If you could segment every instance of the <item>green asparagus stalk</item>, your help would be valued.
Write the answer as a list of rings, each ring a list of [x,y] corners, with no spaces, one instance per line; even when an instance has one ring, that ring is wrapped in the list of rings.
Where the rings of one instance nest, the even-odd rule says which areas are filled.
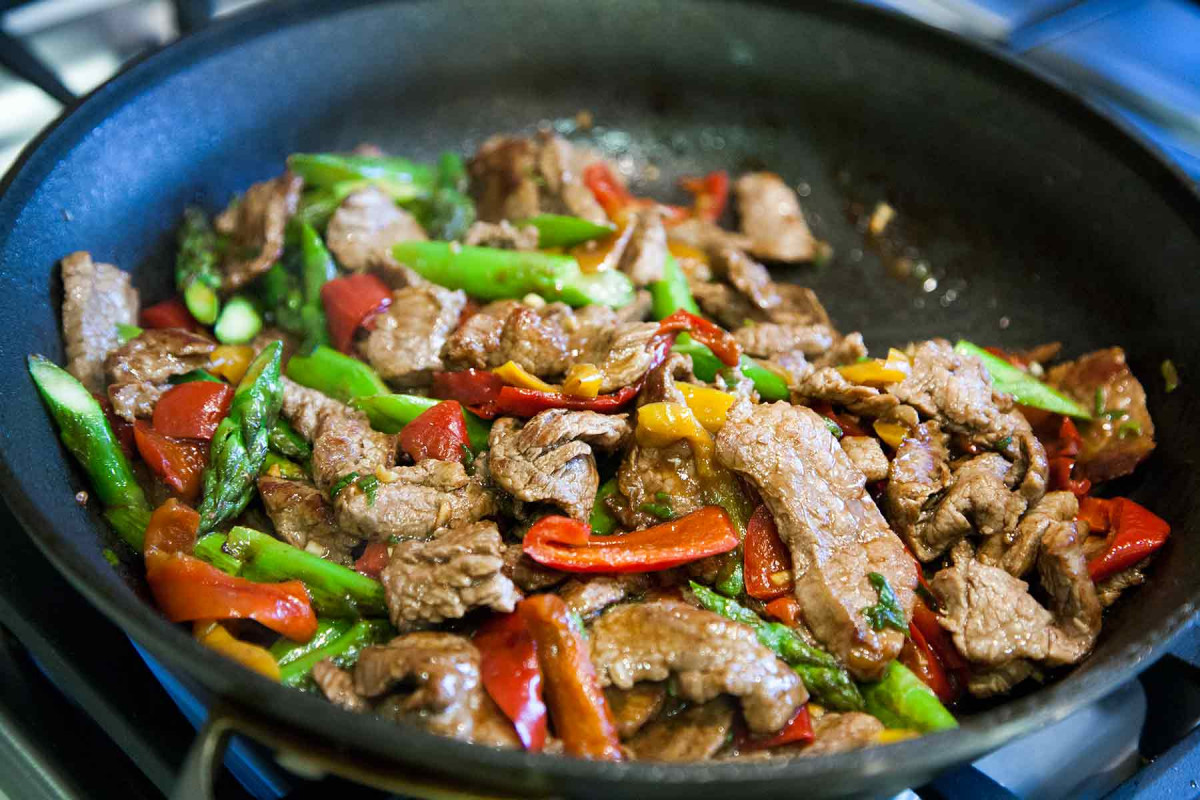
[[[516,222],[517,227],[534,226],[539,234],[538,247],[543,249],[557,247],[569,248],[586,242],[612,234],[616,227],[610,223],[599,224],[578,217],[553,214],[543,214]]]
[[[614,477],[602,483],[597,492],[592,512],[589,518],[589,523],[592,533],[598,535],[610,535],[618,528],[618,521],[609,510],[605,499],[618,491],[618,480]]]
[[[388,388],[370,366],[356,359],[341,353],[327,346],[317,346],[309,356],[293,356],[288,363],[287,376],[301,385],[315,389],[344,403],[355,398],[388,393]]]
[[[1012,395],[1018,403],[1056,413],[1081,419],[1092,419],[1088,411],[1066,396],[1006,361],[967,341],[961,340],[955,344],[955,351],[961,355],[975,356],[980,359],[991,377],[995,388],[999,391]]]
[[[272,428],[269,435],[268,444],[271,451],[288,458],[302,461],[308,459],[311,455],[311,446],[290,424],[287,420],[281,417]]]
[[[304,468],[287,458],[272,451],[268,451],[259,475],[266,475],[275,467],[279,477],[294,480],[305,480],[309,477]]]
[[[810,693],[821,703],[834,710],[861,710],[864,706],[863,697],[850,677],[830,654],[808,644],[792,629],[782,624],[766,622],[751,610],[695,582],[690,582],[690,588],[703,607],[729,619],[748,625],[754,630],[760,642],[774,652],[800,675]]]
[[[195,556],[232,575],[238,575],[242,567],[241,560],[225,551],[224,546],[227,540],[227,535],[219,533],[211,533],[200,537],[195,544],[193,552]]]
[[[296,579],[304,583],[309,592],[315,608],[324,615],[332,617],[380,616],[387,615],[383,587],[380,582],[348,568],[307,552],[253,529],[237,526],[230,531],[224,550],[242,562],[240,576],[259,582],[273,582]]]
[[[189,207],[184,211],[184,221],[179,233],[179,247],[176,262],[176,289],[183,294],[185,304],[194,318],[205,325],[212,325],[218,318],[220,303],[218,292],[221,286],[221,274],[219,268],[219,240],[203,211]]]
[[[219,424],[211,442],[209,464],[204,473],[203,499],[198,509],[201,516],[200,531],[205,532],[240,513],[251,499],[256,479],[267,454],[270,432],[277,420],[282,400],[282,384],[280,379],[281,343],[276,340],[262,350],[251,363],[235,391],[228,414]]]
[[[889,728],[916,730],[922,733],[957,728],[958,724],[954,717],[941,703],[931,689],[906,667],[898,661],[893,661],[886,667],[883,678],[878,682],[861,685],[861,689],[867,711],[877,718]]]
[[[292,154],[287,161],[289,169],[303,178],[306,186],[327,189],[354,182],[371,184],[387,192],[399,203],[428,197],[436,187],[436,171],[427,165],[418,164],[403,158],[330,154]]]
[[[353,665],[362,649],[368,646],[382,642],[391,637],[395,632],[391,625],[383,620],[360,620],[333,642],[314,650],[309,651],[281,666],[281,682],[285,685],[293,687],[303,687],[310,681],[312,666],[327,658],[343,668]]]
[[[285,638],[280,639],[269,649],[272,655],[281,667],[324,647],[331,644],[347,632],[353,624],[351,620],[341,619],[319,619],[317,631],[309,641],[301,643]]]
[[[367,414],[373,428],[385,433],[397,433],[422,413],[442,401],[422,396],[401,394],[378,394],[369,396],[356,398],[350,403]],[[475,454],[487,448],[491,423],[464,409],[463,411],[471,448]]]
[[[436,169],[436,187],[427,202],[417,201],[412,207],[419,221],[432,238],[447,241],[462,238],[476,218],[475,205],[467,193],[469,183],[462,159],[456,153],[446,152],[439,157]]]
[[[218,318],[214,327],[214,335],[222,344],[244,344],[250,342],[263,328],[263,318],[253,301],[242,295],[235,295],[227,301]]]
[[[88,475],[93,492],[106,509],[106,514],[123,539],[140,553],[145,526],[150,510],[148,502],[123,453],[101,406],[80,382],[64,370],[39,354],[28,357],[28,369],[60,432],[60,438]]]
[[[574,258],[568,256],[459,245],[455,243],[411,241],[395,245],[392,251],[395,258],[432,282],[451,289],[461,289],[473,296],[484,300],[519,299],[532,292],[550,301],[561,301],[573,306],[596,304],[621,307],[634,300],[634,286],[622,272],[608,270],[587,274],[583,273]]]
[[[338,271],[333,259],[315,228],[307,224],[299,223],[299,236],[301,259],[301,279],[303,303],[300,309],[300,322],[303,338],[300,350],[307,352],[317,345],[328,344],[329,338],[326,317],[321,299],[321,290],[326,282],[337,277]]]

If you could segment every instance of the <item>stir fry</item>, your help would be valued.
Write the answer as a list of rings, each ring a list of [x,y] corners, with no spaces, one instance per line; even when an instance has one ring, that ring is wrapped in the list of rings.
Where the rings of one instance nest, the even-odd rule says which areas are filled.
[[[1105,607],[1141,581],[1170,526],[1131,499],[1104,494],[1105,482],[1131,473],[1155,448],[1145,394],[1117,346],[1060,362],[1055,344],[1022,352],[938,339],[904,343],[873,357],[858,333],[840,333],[811,289],[775,280],[765,263],[807,263],[822,254],[793,189],[774,173],[711,174],[682,181],[693,202],[682,207],[635,195],[605,157],[551,134],[491,137],[468,162],[450,153],[427,165],[364,147],[352,154],[292,154],[281,177],[253,185],[214,218],[189,208],[179,231],[174,296],[143,308],[128,274],[81,251],[63,258],[65,369],[33,354],[28,367],[67,448],[90,478],[90,494],[128,550],[141,557],[152,598],[168,621],[190,625],[196,640],[250,670],[358,713],[381,715],[474,743],[593,759],[679,761],[807,756],[880,745],[957,726],[953,709],[965,696],[991,697],[1085,659],[1099,636]]]

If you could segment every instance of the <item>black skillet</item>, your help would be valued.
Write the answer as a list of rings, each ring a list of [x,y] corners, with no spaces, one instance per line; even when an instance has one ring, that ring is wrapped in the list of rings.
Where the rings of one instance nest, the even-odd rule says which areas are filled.
[[[1062,717],[1111,690],[1153,660],[1192,615],[1200,592],[1200,478],[1194,468],[1198,437],[1192,381],[1200,381],[1200,201],[1179,172],[1070,93],[979,47],[880,11],[839,4],[605,2],[415,2],[372,5],[327,1],[266,7],[217,25],[137,64],[78,104],[29,148],[5,180],[0,206],[0,362],[5,387],[0,412],[0,458],[6,500],[43,551],[80,590],[151,652],[228,713],[214,729],[237,725],[370,781],[429,795],[438,786],[528,796],[740,798],[895,791]],[[95,509],[72,502],[82,478],[66,458],[23,367],[28,352],[61,359],[56,260],[78,248],[133,271],[148,299],[168,294],[173,230],[185,203],[198,201],[215,210],[240,188],[276,173],[290,152],[347,149],[364,140],[423,159],[447,147],[468,151],[491,131],[528,129],[544,119],[564,125],[583,108],[603,127],[590,134],[602,147],[659,165],[662,177],[638,189],[669,195],[679,174],[766,165],[812,190],[804,200],[817,232],[836,248],[833,264],[786,273],[815,287],[843,330],[862,329],[873,348],[941,334],[1016,347],[1060,339],[1071,354],[1119,342],[1147,387],[1161,444],[1138,476],[1121,488],[1170,520],[1175,531],[1147,586],[1130,593],[1109,615],[1097,651],[1083,666],[1038,691],[968,716],[958,732],[832,757],[766,764],[600,764],[482,749],[347,712],[253,676],[200,647],[144,602],[134,570],[114,570],[101,553],[112,541]],[[854,224],[855,211],[883,198],[899,210],[900,253],[931,266],[931,277],[896,278]],[[1170,356],[1184,386],[1167,397],[1157,369]],[[204,740],[203,755],[217,752],[215,736]]]

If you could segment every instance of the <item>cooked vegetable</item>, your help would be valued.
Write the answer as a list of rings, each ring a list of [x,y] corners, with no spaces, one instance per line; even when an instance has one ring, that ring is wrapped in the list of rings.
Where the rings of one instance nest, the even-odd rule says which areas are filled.
[[[663,319],[680,310],[699,315],[700,311],[693,297],[685,276],[673,254],[668,254],[664,266],[662,279],[651,284],[649,288],[652,300],[652,310],[656,319]]]
[[[209,531],[222,522],[239,514],[249,502],[257,477],[267,453],[270,433],[277,420],[282,399],[282,385],[280,381],[280,363],[282,346],[277,340],[264,348],[251,364],[235,391],[228,414],[219,424],[213,438],[209,456],[209,465],[204,474],[204,496],[199,508],[202,531]]]
[[[951,713],[943,706],[932,690],[898,660],[887,664],[882,680],[874,683],[862,684],[861,689],[867,712],[875,716],[889,728],[912,730],[928,732],[957,728],[958,724]]]
[[[560,516],[546,516],[538,520],[525,535],[522,551],[543,565],[569,572],[647,572],[665,569],[731,550],[738,545],[738,535],[727,513],[720,507],[708,506],[685,516],[647,529],[619,535],[593,536],[587,523]]]
[[[1115,498],[1111,500],[1088,498],[1089,521],[1096,523],[1093,527],[1094,531],[1112,530],[1108,547],[1088,563],[1088,570],[1093,582],[1099,582],[1121,571],[1134,566],[1160,548],[1166,541],[1170,533],[1170,525],[1164,520],[1137,503],[1126,498]],[[1081,517],[1085,512],[1081,503]]]
[[[438,399],[416,395],[396,394],[377,394],[355,398],[351,403],[366,413],[375,429],[387,433],[396,433],[401,431],[421,415],[439,404]],[[488,437],[491,423],[468,411],[463,411],[469,443],[473,452],[478,453],[487,447]]]
[[[268,446],[273,452],[291,459],[304,460],[311,456],[311,448],[307,441],[297,433],[286,419],[280,417],[272,427],[268,439]]]
[[[562,599],[552,594],[539,594],[518,603],[517,612],[526,625],[534,643],[541,672],[544,677],[546,700],[558,737],[562,740],[565,752],[579,758],[611,760],[622,760],[623,756],[612,714],[601,690],[584,641],[571,624],[567,607]]]
[[[320,295],[328,322],[331,343],[338,351],[349,352],[355,332],[391,304],[392,296],[390,289],[375,275],[367,273],[357,273],[333,279],[325,283],[320,290]]]
[[[597,397],[603,382],[604,376],[600,369],[591,364],[575,364],[570,367],[564,380],[562,389],[563,393],[572,396],[588,399]]]
[[[200,381],[218,384],[224,384],[223,380],[204,369],[195,369],[181,375],[173,375],[168,378],[168,382],[172,385],[178,385],[187,383]]]
[[[415,462],[430,458],[446,461],[461,461],[470,450],[466,425],[462,409],[458,402],[452,400],[441,402],[423,412],[400,431],[399,447]]]
[[[636,438],[641,446],[661,448],[680,440],[686,440],[691,447],[698,474],[704,477],[712,476],[716,470],[713,461],[714,442],[711,436],[697,419],[688,406],[676,403],[659,402],[646,404],[639,408],[637,417]]]
[[[760,642],[772,650],[786,663],[793,667],[803,680],[806,687],[817,701],[834,710],[862,710],[864,701],[858,689],[848,674],[831,655],[805,642],[798,633],[783,624],[767,622],[749,609],[693,581],[689,585],[694,595],[703,607],[720,615],[753,628]]]
[[[539,248],[546,249],[559,247],[568,248],[609,235],[615,231],[615,226],[611,224],[598,224],[578,217],[552,214],[542,214],[516,222],[517,227],[532,226],[538,230],[539,237],[538,244]]]
[[[473,637],[473,642],[480,652],[480,674],[486,691],[512,722],[525,749],[534,752],[542,751],[547,737],[547,709],[542,697],[542,676],[534,640],[524,619],[519,613],[496,614],[482,625]]]
[[[701,178],[683,178],[680,185],[693,196],[693,215],[699,219],[714,223],[721,217],[727,203],[729,191],[729,180],[727,171],[721,170],[709,173]]]
[[[222,377],[231,384],[237,384],[244,375],[256,353],[253,347],[246,345],[221,345],[216,347],[210,355],[208,369],[212,374],[203,370],[195,371],[202,375],[198,379],[219,381]]]
[[[766,749],[799,742],[810,742],[815,738],[808,706],[804,704],[796,713],[784,728],[777,733],[766,737],[748,737],[739,743],[739,750],[747,750]]]
[[[200,495],[205,467],[207,462],[205,448],[199,443],[162,435],[143,420],[137,420],[134,425],[134,437],[138,453],[153,473],[185,501],[192,502]]]
[[[737,400],[732,394],[714,389],[676,381],[675,387],[684,397],[686,403],[702,426],[711,433],[716,434],[724,425],[728,411]]]
[[[280,667],[266,648],[234,638],[220,622],[199,620],[194,623],[193,634],[199,643],[272,680],[278,681],[280,677]]]
[[[180,328],[191,330],[195,330],[199,328],[197,321],[192,317],[182,300],[176,296],[169,299],[142,309],[139,318],[139,325],[143,328],[153,329]]]
[[[287,158],[288,169],[303,178],[307,187],[333,189],[350,183],[369,184],[384,190],[400,203],[430,196],[435,186],[436,174],[432,168],[412,162],[407,159],[395,157],[327,154],[293,154]]]
[[[590,274],[583,273],[574,259],[567,256],[462,245],[455,243],[410,241],[395,245],[392,252],[397,261],[410,267],[428,280],[450,289],[461,289],[475,297],[485,300],[518,299],[532,293],[549,300],[560,300],[572,306],[598,304],[619,307],[627,305],[634,299],[633,285],[623,273],[609,270]]]
[[[288,363],[286,373],[289,378],[304,386],[315,389],[342,402],[348,402],[355,398],[387,393],[387,387],[372,368],[363,362],[323,345],[317,347],[307,356],[293,356]]]
[[[744,574],[747,594],[756,599],[765,601],[791,594],[794,588],[790,557],[776,529],[774,521],[766,506],[760,504],[755,510],[747,526],[744,547]]]
[[[122,344],[126,343],[130,340],[135,338],[143,333],[143,329],[137,326],[123,323],[117,323],[117,332]]]
[[[220,421],[227,415],[234,393],[233,388],[223,383],[201,380],[179,384],[162,395],[154,407],[153,426],[156,432],[167,436],[211,440]]]
[[[280,455],[273,451],[269,451],[260,470],[260,476],[265,475],[295,480],[307,481],[310,477],[303,467],[287,458]]]
[[[969,342],[961,340],[955,344],[955,351],[964,355],[973,355],[980,359],[990,375],[996,390],[1011,394],[1020,404],[1081,419],[1091,419],[1091,415],[1083,408],[1069,398],[1004,360]]]
[[[252,340],[263,328],[263,319],[255,305],[249,298],[243,295],[234,295],[226,303],[214,327],[214,335],[222,344],[231,345],[244,344]]]
[[[1166,393],[1171,393],[1180,385],[1179,375],[1176,367],[1171,359],[1166,359],[1161,364],[1161,372],[1164,382],[1164,389]]]
[[[196,208],[190,207],[184,210],[184,219],[178,237],[179,242],[175,272],[176,289],[181,293],[188,311],[199,322],[205,325],[212,325],[217,320],[220,307],[219,292],[222,280],[219,265],[219,249],[221,245],[204,212]]]
[[[328,658],[341,667],[352,666],[363,648],[375,644],[381,643],[395,634],[395,629],[385,620],[374,620],[364,619],[357,622],[331,642],[313,649],[308,649],[280,666],[280,681],[285,685],[295,687],[304,687],[311,679],[311,670],[314,665]]]
[[[440,156],[436,166],[435,188],[427,201],[416,203],[413,209],[421,225],[433,239],[448,241],[462,238],[476,218],[475,206],[467,192],[469,181],[463,161],[456,153],[446,152]]]
[[[34,355],[28,358],[29,371],[43,399],[55,420],[63,443],[87,473],[93,490],[126,542],[138,550],[142,545],[142,533],[137,524],[137,519],[148,516],[150,509],[142,489],[135,477],[100,404],[72,375],[43,357]],[[113,513],[118,515],[119,525],[112,519]]]
[[[285,666],[304,656],[324,647],[335,641],[348,631],[353,623],[349,620],[341,619],[319,619],[316,633],[306,642],[296,642],[286,639],[279,639],[268,651],[278,666]],[[216,536],[219,534],[210,534],[202,539]],[[197,542],[197,552],[201,543]]]
[[[606,499],[619,491],[616,477],[610,479],[601,484],[597,492],[593,508],[588,520],[592,535],[606,536],[613,533],[618,528],[618,521],[609,510],[607,504]]]

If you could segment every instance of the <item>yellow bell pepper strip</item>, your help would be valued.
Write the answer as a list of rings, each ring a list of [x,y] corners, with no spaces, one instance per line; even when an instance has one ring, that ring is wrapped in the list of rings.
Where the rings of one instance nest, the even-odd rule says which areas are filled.
[[[603,380],[603,374],[594,364],[573,364],[569,369],[563,383],[563,393],[571,396],[585,398],[596,398]]]
[[[679,382],[674,385],[684,397],[686,403],[702,426],[711,433],[716,434],[724,426],[729,410],[737,399],[731,394],[707,387]]]
[[[880,438],[883,441],[893,449],[898,448],[902,441],[908,436],[910,432],[907,426],[897,423],[891,423],[880,420],[873,421],[873,429]]]
[[[223,378],[230,383],[235,385],[241,380],[254,356],[254,349],[248,345],[218,345],[210,355],[208,369],[213,374]]]
[[[614,573],[659,571],[730,551],[739,545],[739,537],[727,512],[719,506],[706,506],[690,514],[646,529],[618,535],[593,536],[588,523],[556,515],[541,517],[527,532],[523,541],[523,552],[539,563],[562,571],[583,573],[604,572]]]
[[[203,645],[260,674],[274,681],[280,681],[280,667],[267,649],[250,643],[241,641],[233,637],[225,627],[218,622],[211,620],[200,620],[193,623],[193,637]]]
[[[493,370],[493,373],[499,377],[508,385],[544,392],[559,392],[558,387],[549,384],[538,377],[530,373],[518,364],[511,360]]]
[[[713,463],[714,443],[712,437],[688,406],[676,403],[660,402],[646,404],[638,409],[638,419],[635,433],[638,445],[659,448],[667,446],[681,439],[690,443],[700,477],[711,477],[715,472]]]
[[[998,391],[1012,395],[1019,404],[1081,419],[1092,419],[1091,415],[1083,408],[1067,397],[1006,361],[967,341],[961,340],[955,344],[955,352],[961,355],[974,356],[980,359],[993,381],[994,388]]]
[[[877,359],[837,367],[838,371],[849,381],[858,384],[873,386],[882,386],[903,381],[908,376],[908,372],[897,368],[889,367],[887,362]]]

